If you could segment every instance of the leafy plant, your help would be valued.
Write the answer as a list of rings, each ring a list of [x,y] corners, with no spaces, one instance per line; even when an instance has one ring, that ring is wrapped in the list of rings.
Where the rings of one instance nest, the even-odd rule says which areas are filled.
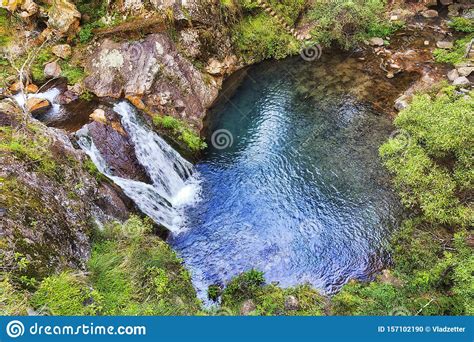
[[[153,122],[156,127],[168,130],[170,130],[175,137],[180,141],[184,143],[191,151],[198,151],[205,148],[207,146],[205,142],[190,128],[182,121],[178,119],[171,116],[165,116],[155,115],[153,118]]]
[[[474,33],[461,39],[456,40],[454,44],[454,48],[450,50],[442,49],[436,49],[433,51],[433,55],[436,61],[436,62],[443,63],[453,64],[454,65],[465,61],[466,45],[474,38]]]
[[[462,17],[454,17],[448,24],[449,27],[452,28],[457,31],[461,32],[470,33],[474,33],[474,20]]]

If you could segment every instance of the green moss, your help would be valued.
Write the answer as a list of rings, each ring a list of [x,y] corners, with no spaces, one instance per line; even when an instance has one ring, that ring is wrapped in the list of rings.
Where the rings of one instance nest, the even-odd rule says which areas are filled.
[[[175,138],[182,142],[192,151],[198,151],[205,148],[207,146],[205,142],[190,128],[182,121],[178,119],[171,116],[163,116],[155,115],[153,118],[153,122],[155,126],[161,129],[169,130]]]
[[[92,315],[96,314],[100,311],[102,299],[98,293],[90,288],[86,277],[82,274],[76,274],[68,272],[61,273],[44,279],[41,283],[38,289],[34,294],[31,301],[35,308],[42,313],[48,313],[52,315]]]
[[[106,179],[107,179],[97,168],[93,161],[89,159],[88,159],[84,161],[83,166],[84,170],[85,170],[99,182],[103,181]]]
[[[69,85],[73,85],[80,82],[84,79],[86,75],[83,67],[72,65],[67,61],[62,61],[58,64],[60,64],[61,70],[61,76],[67,78],[68,82]]]
[[[31,66],[31,73],[34,81],[39,82],[44,82],[46,79],[44,75],[44,68],[46,63],[53,61],[57,59],[52,53],[50,48],[47,47],[42,49],[34,60]],[[68,84],[72,85],[79,82],[86,76],[82,67],[73,64],[68,60],[58,60],[61,70],[61,76],[68,79]]]
[[[101,23],[96,22],[92,22],[94,23],[89,23],[82,26],[81,29],[78,34],[78,38],[80,43],[84,44],[89,42],[93,37],[93,30],[102,27]]]
[[[44,69],[45,64],[51,61],[55,58],[53,54],[52,53],[50,48],[43,48],[43,49],[39,51],[31,65],[31,73],[34,81],[39,82],[45,82]]]
[[[0,47],[6,46],[11,40],[12,39],[11,34],[12,27],[11,26],[11,20],[9,12],[6,9],[0,8]]]
[[[8,78],[11,76],[16,76],[16,72],[15,71],[10,64],[10,63],[7,59],[0,57],[0,88],[4,88],[8,87]]]
[[[16,158],[29,164],[31,168],[48,176],[55,178],[60,177],[60,169],[48,148],[50,144],[48,138],[39,132],[36,132],[32,130],[24,131],[15,131],[8,127],[0,127],[0,151],[12,154]]]
[[[454,48],[452,50],[440,49],[436,49],[432,52],[435,59],[437,63],[446,63],[454,65],[466,61],[465,55],[466,51],[466,47],[469,42],[474,38],[474,33],[461,39],[456,40],[454,44]]]
[[[80,99],[87,101],[92,101],[93,97],[94,99],[94,94],[88,90],[86,90],[88,89],[84,90],[82,94],[80,95]]]

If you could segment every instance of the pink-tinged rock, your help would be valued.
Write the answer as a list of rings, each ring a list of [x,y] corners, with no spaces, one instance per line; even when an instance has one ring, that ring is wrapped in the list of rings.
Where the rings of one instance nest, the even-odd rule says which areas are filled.
[[[424,18],[429,18],[427,19],[434,18],[438,17],[439,14],[438,11],[430,9],[430,10],[423,11],[421,14]]]
[[[469,80],[465,76],[461,76],[454,80],[453,85],[456,86],[469,86],[471,84]]]
[[[46,64],[44,70],[44,76],[47,78],[52,78],[59,77],[59,76],[61,73],[61,69],[58,63],[56,62],[53,62]]]
[[[454,69],[449,72],[448,72],[447,76],[449,80],[449,81],[453,82],[452,81],[456,80],[459,76],[458,70]]]

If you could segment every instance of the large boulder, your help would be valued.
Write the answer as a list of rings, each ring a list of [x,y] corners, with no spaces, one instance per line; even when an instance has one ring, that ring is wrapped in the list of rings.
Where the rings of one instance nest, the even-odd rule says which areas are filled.
[[[35,97],[31,97],[27,99],[26,104],[26,108],[30,114],[31,113],[34,117],[38,115],[43,114],[48,111],[51,107],[51,103],[46,99]]]
[[[77,9],[75,5],[67,0],[53,0],[48,12],[48,26],[55,31],[61,35],[73,36],[78,30],[80,24],[81,14]]]
[[[197,129],[202,127],[202,120],[208,107],[212,104],[217,95],[220,84],[216,82],[211,82],[185,58],[179,53],[173,40],[166,33],[150,34],[142,41],[118,43],[108,39],[102,41],[92,53],[86,66],[86,71],[89,75],[84,81],[85,87],[100,97],[107,97],[118,98],[122,96],[131,97],[139,97],[149,111],[174,116],[185,120]]]
[[[116,187],[104,185],[97,178],[96,174],[90,172],[87,166],[90,161],[88,156],[82,151],[74,147],[64,131],[48,127],[31,118],[28,126],[14,135],[7,130],[0,132],[0,140],[5,141],[12,139],[22,139],[24,146],[30,152],[18,157],[15,150],[4,149],[0,155],[0,258],[3,270],[21,276],[40,278],[68,268],[80,269],[84,270],[90,254],[90,236],[94,221],[104,223],[113,219],[125,219],[131,209],[123,199],[123,195]],[[0,102],[0,123],[4,125],[4,115],[13,126],[24,122],[23,112],[11,101],[5,100]],[[25,269],[18,269],[18,257],[28,262]]]
[[[119,177],[151,183],[144,169],[138,161],[135,153],[135,149],[127,134],[121,125],[117,115],[111,110],[98,108],[91,115],[92,122],[87,125],[89,133],[97,148],[109,167],[110,172],[114,175]]]

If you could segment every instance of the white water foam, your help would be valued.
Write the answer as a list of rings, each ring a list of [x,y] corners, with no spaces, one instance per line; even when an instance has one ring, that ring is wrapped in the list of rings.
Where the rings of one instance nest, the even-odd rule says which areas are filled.
[[[58,113],[60,110],[60,104],[56,100],[61,91],[57,88],[51,88],[46,91],[38,93],[26,94],[20,92],[14,95],[13,98],[21,108],[25,109],[26,101],[30,98],[39,98],[48,100],[51,103],[52,107],[49,111],[53,113]]]
[[[138,162],[144,167],[153,184],[113,176],[104,160],[89,134],[86,126],[76,132],[80,146],[91,158],[94,163],[101,172],[122,188],[125,194],[132,199],[142,212],[151,217],[155,222],[164,226],[174,233],[180,232],[184,227],[184,223],[182,210],[186,206],[198,200],[200,187],[199,181],[194,172],[193,165],[187,161],[144,123],[140,119],[135,108],[127,102],[123,101],[114,106],[114,111],[120,116],[122,124],[134,145]]]

